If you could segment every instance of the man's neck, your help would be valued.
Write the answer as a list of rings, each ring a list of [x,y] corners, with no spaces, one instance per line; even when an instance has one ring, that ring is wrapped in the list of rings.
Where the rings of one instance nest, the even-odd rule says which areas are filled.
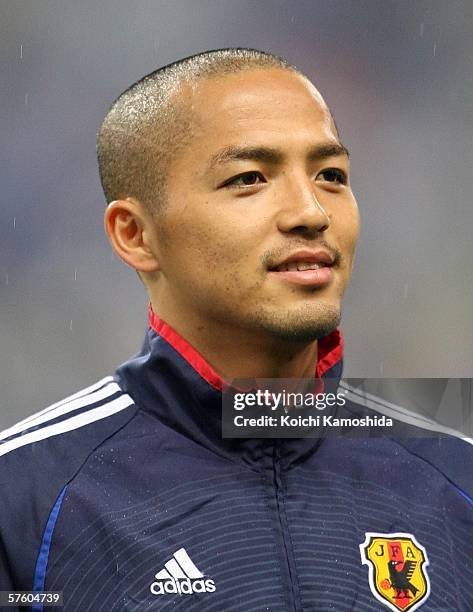
[[[310,378],[315,375],[317,359],[317,341],[307,342],[296,342],[263,333],[226,326],[214,321],[205,324],[188,317],[179,318],[159,311],[159,306],[153,304],[153,311],[199,352],[220,377],[226,380],[256,378]]]
[[[206,360],[221,377],[226,380],[252,378],[312,378],[315,374],[317,355],[317,342],[313,342],[307,345],[290,346],[282,341],[265,343],[253,337],[247,339],[241,332],[236,334],[227,334],[225,338],[205,336],[201,338],[192,334],[186,338],[194,348],[200,352]]]

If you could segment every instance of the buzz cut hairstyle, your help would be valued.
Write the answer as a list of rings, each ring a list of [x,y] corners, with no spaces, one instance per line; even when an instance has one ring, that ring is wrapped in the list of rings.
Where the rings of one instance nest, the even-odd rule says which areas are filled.
[[[249,48],[226,48],[204,52],[184,58],[160,68],[138,80],[117,97],[111,106],[99,130],[97,142],[97,154],[101,183],[107,203],[128,197],[135,197],[152,213],[158,212],[166,201],[166,175],[170,163],[192,135],[192,112],[178,95],[181,86],[194,83],[198,80],[222,76],[245,70],[272,68],[288,70],[307,78],[302,72],[282,58],[271,53]]]

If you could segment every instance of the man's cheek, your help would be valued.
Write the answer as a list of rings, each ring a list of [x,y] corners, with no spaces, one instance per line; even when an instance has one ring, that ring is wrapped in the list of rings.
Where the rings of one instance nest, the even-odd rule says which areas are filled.
[[[357,242],[359,235],[359,225],[357,221],[356,217],[346,219],[347,223],[338,231],[338,243],[343,255],[346,257],[350,255],[354,252]]]

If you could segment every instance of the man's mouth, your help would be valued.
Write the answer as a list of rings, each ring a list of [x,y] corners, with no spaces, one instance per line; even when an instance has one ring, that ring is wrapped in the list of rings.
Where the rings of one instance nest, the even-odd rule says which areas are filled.
[[[316,250],[304,249],[293,253],[282,262],[270,268],[269,269],[270,276],[276,280],[295,285],[307,287],[321,287],[329,285],[334,280],[334,274],[332,268],[335,262],[335,258],[326,250]]]
[[[293,262],[284,263],[278,266],[271,271],[279,272],[290,271],[295,271],[316,270],[327,266],[327,264],[313,262],[291,261]]]

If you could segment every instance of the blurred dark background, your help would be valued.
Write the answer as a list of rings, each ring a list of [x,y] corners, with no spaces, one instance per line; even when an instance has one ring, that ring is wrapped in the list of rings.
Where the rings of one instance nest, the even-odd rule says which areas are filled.
[[[233,46],[252,46],[284,56],[314,79],[335,114],[343,140],[352,153],[352,183],[361,211],[363,226],[352,283],[345,298],[343,323],[348,377],[471,377],[473,372],[473,247],[473,159],[471,131],[473,123],[473,5],[471,0],[153,0],[130,1],[2,0],[0,4],[1,89],[0,322],[0,424],[1,428],[105,376],[139,348],[146,325],[146,295],[135,273],[114,257],[102,229],[104,203],[95,160],[95,136],[111,101],[133,82],[161,65],[206,49]]]

